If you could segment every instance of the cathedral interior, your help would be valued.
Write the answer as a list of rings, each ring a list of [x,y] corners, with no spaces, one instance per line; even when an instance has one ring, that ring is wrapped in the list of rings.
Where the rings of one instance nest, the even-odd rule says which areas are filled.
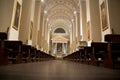
[[[120,22],[120,0],[0,0],[0,80],[67,80],[65,79],[74,80],[107,80],[105,79],[114,80],[120,80]]]

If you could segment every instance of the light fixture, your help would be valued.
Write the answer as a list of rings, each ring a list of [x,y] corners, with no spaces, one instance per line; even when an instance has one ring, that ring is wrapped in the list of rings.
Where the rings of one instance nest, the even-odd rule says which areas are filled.
[[[47,14],[47,11],[45,9],[44,13]]]
[[[44,2],[44,0],[41,0],[41,2]]]
[[[74,11],[74,15],[76,15],[76,13],[78,12]]]
[[[48,17],[46,20],[49,21]]]

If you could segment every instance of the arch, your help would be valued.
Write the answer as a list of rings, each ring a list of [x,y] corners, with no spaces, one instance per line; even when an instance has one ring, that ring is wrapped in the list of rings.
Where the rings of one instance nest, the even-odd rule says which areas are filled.
[[[51,34],[60,34],[69,35],[69,29],[65,26],[61,25],[57,25],[57,27],[51,27]],[[64,29],[65,33],[54,33],[56,29],[57,29],[60,28]]]
[[[66,33],[66,31],[62,28],[59,28],[55,29],[54,33]]]

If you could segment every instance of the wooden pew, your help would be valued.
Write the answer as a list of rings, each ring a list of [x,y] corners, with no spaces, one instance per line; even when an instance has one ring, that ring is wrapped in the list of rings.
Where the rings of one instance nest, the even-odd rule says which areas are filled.
[[[4,65],[8,64],[8,54],[7,54],[5,49],[4,46],[4,41],[2,40],[0,40],[0,65]]]
[[[100,63],[103,63],[104,59],[104,56],[103,56],[107,51],[107,43],[99,42],[92,42],[91,45],[92,49],[91,60],[91,64],[96,65],[98,65],[99,67]]]
[[[31,47],[31,51],[30,54],[32,62],[35,62],[36,60],[36,53],[37,49],[35,47]]]
[[[45,55],[43,51],[40,51],[40,61],[46,60],[45,59]]]
[[[37,50],[36,53],[36,61],[40,61],[40,50]]]
[[[71,56],[70,57],[71,54],[67,55],[62,58],[65,60],[70,60]]]
[[[90,64],[91,61],[92,49],[90,46],[85,46],[87,47],[84,47],[85,54],[84,61],[86,64]]]
[[[77,51],[73,52],[70,56],[70,60],[73,61],[77,62],[80,58],[78,58],[79,52],[80,51]]]
[[[79,41],[79,45],[80,57],[80,61],[81,63],[85,63],[85,53],[84,46],[85,48],[88,44],[87,43],[87,41]]]
[[[23,60],[26,64],[26,62],[31,62],[30,54],[31,50],[31,46],[29,45],[23,44],[22,47],[21,56],[22,54],[22,62]]]
[[[79,51],[75,51],[75,52],[71,54],[71,60],[77,62],[81,61],[80,60],[80,52]]]
[[[44,61],[47,60],[47,54],[45,52],[41,51],[40,52],[40,61]]]
[[[85,52],[84,48],[82,49],[80,49],[79,52],[80,55],[78,55],[79,58],[81,63],[84,63],[85,61]],[[84,45],[84,47],[85,47],[85,46]]]
[[[68,60],[78,62],[80,61],[80,51],[76,51],[68,55],[63,57],[64,60]]]
[[[80,51],[76,51],[75,55],[74,59],[75,58],[77,62],[81,62],[83,61],[79,58],[81,58],[82,50],[78,50]]]
[[[52,60],[56,59],[55,56],[50,55],[52,54],[45,53],[47,56],[48,60]]]
[[[6,51],[6,54],[8,54],[8,60],[13,62],[14,63],[21,63],[22,59],[21,61],[21,52],[22,42],[20,41],[4,41],[4,47]]]
[[[108,34],[106,35],[105,36],[105,41],[109,42],[108,43],[107,48],[107,53],[103,56],[105,56],[104,65],[104,67],[111,68],[120,68],[120,35],[118,34]]]
[[[5,49],[4,46],[4,40],[7,40],[7,33],[3,32],[0,32],[0,65],[4,65],[8,64],[8,54],[7,54]]]
[[[0,40],[7,40],[7,33],[3,32],[0,32]]]
[[[55,59],[55,57],[47,53],[45,53],[46,57],[47,60],[51,60]]]

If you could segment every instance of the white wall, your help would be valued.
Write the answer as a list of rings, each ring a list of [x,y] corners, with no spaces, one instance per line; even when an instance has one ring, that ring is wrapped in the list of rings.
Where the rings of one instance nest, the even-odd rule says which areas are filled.
[[[8,27],[10,27],[11,26],[12,14],[14,2],[14,0],[0,0],[0,32],[6,32]]]
[[[120,34],[120,0],[108,0],[108,4],[109,14],[110,23],[111,31],[113,30],[113,32],[111,33],[116,34]]]
[[[104,36],[107,34],[113,34],[111,33],[116,34],[120,34],[120,0],[106,0],[107,12],[107,13],[108,27],[109,28],[104,31],[102,31],[102,41],[104,41]],[[99,0],[99,5],[101,5],[104,0]]]
[[[0,27],[1,25],[0,30],[2,32],[7,32],[8,27],[9,27],[8,40],[18,40],[19,33],[19,29],[17,30],[16,30],[11,26],[13,26],[15,11],[16,13],[15,9],[17,2],[18,1],[22,7],[22,0],[0,0],[0,11],[1,9],[0,18]]]

